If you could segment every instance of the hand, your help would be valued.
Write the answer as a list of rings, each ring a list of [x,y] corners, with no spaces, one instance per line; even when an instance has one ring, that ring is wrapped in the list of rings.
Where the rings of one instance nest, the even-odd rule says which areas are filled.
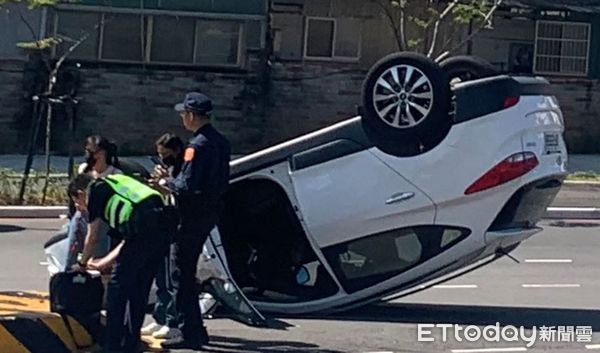
[[[99,271],[101,273],[109,273],[112,268],[112,263],[106,259],[105,258],[97,259],[93,259],[93,258],[88,261],[87,265],[87,269]]]
[[[172,194],[171,190],[167,187],[165,186],[164,179],[156,180],[158,179],[151,179],[148,181],[150,186],[162,194],[166,196]]]
[[[85,267],[83,267],[79,264],[77,263],[71,266],[71,271],[76,272],[81,272],[79,273],[85,272],[87,268]]]
[[[168,169],[160,165],[156,165],[152,174],[157,179],[165,178],[170,176]]]

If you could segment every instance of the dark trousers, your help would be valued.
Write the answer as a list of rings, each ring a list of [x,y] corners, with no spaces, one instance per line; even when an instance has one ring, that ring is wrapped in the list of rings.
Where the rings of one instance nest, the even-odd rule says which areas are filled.
[[[213,226],[203,226],[195,229],[194,231],[180,232],[176,238],[175,249],[175,258],[176,270],[173,276],[176,299],[176,303],[177,311],[179,316],[180,328],[186,341],[198,341],[203,324],[199,302],[196,280],[197,264],[205,242],[206,241]]]
[[[107,290],[108,312],[106,334],[106,348],[111,351],[135,352],[140,342],[140,330],[144,320],[150,288],[158,267],[168,248],[169,240],[162,232],[153,231],[126,241],[117,259]]]
[[[157,290],[156,292],[157,298],[153,313],[153,317],[156,323],[173,328],[178,328],[178,321],[175,300],[175,294],[172,276],[174,270],[172,264],[174,259],[170,249],[174,248],[171,246],[165,257],[163,263],[160,264],[155,279]]]

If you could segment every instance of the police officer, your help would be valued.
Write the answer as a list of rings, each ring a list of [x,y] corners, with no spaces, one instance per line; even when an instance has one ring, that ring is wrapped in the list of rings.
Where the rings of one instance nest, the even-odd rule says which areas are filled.
[[[175,258],[176,270],[173,277],[175,286],[177,310],[180,318],[180,329],[183,335],[161,343],[163,348],[172,349],[199,349],[208,342],[208,335],[203,325],[196,287],[196,273],[197,263],[205,242],[210,232],[216,226],[222,207],[222,196],[229,182],[230,142],[216,130],[210,122],[210,114],[212,110],[211,100],[204,94],[196,92],[186,94],[183,102],[176,105],[175,109],[179,114],[186,129],[194,133],[194,137],[189,142],[184,152],[184,163],[178,177],[162,179],[159,183],[175,194],[181,214],[181,223],[175,244]]]
[[[81,259],[73,266],[73,270],[80,271],[91,269],[107,272],[112,268],[111,278],[107,290],[107,306],[108,315],[104,351],[109,352],[140,352],[143,346],[140,339],[140,329],[143,323],[149,293],[153,279],[161,260],[166,254],[171,239],[165,235],[175,231],[168,226],[173,223],[167,215],[161,194],[157,191],[131,177],[123,175],[113,175],[95,180],[90,176],[83,174],[76,177],[69,186],[69,193],[76,203],[78,208],[87,210],[89,221],[88,229]],[[98,241],[100,221],[106,222],[112,230],[111,236],[121,238],[119,245],[102,259],[91,259],[93,246]]]

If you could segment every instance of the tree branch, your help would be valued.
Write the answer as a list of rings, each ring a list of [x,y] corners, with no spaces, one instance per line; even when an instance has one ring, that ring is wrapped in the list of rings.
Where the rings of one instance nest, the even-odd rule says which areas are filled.
[[[402,51],[406,50],[405,42],[405,38],[403,38],[404,26],[404,20],[403,9],[401,14],[402,14],[400,22],[400,28],[399,30],[393,15],[387,7],[377,0],[370,0],[374,3],[379,6],[390,23],[397,43],[398,49]]]
[[[435,49],[436,44],[439,31],[439,28],[440,24],[445,18],[459,2],[459,0],[454,0],[453,2],[449,4],[446,8],[440,15],[436,21],[434,27],[434,28],[431,45],[427,54],[428,58],[432,56]]]
[[[482,21],[482,24],[468,36],[463,40],[456,45],[456,46],[449,50],[449,52],[453,52],[458,49],[460,48],[469,41],[483,29],[488,26],[490,25],[490,21],[494,12],[498,9],[498,7],[502,4],[503,0],[496,0],[495,3],[487,14]]]

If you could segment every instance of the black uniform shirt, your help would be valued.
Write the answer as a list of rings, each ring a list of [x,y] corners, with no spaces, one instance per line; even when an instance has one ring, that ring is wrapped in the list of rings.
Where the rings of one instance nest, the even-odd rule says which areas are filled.
[[[167,185],[177,196],[182,216],[182,227],[214,222],[216,216],[220,211],[221,198],[229,183],[230,142],[211,125],[207,124],[198,130],[188,144],[184,153],[184,162],[180,172],[176,178],[170,180]]]

